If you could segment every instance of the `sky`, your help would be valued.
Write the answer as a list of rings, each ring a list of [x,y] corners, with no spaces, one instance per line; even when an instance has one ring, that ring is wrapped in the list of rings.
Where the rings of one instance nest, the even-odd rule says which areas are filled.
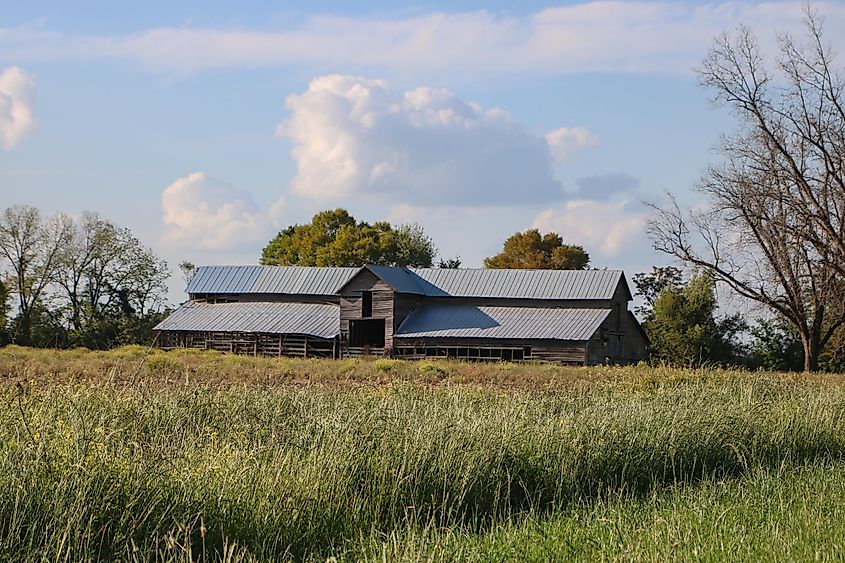
[[[745,23],[755,31],[765,52],[774,55],[778,34],[802,31],[802,2],[603,1],[599,2],[338,2],[19,2],[4,4],[0,21],[0,204],[33,205],[46,214],[94,211],[129,229],[174,267],[183,259],[199,264],[252,264],[279,228],[308,221],[316,211],[344,206],[359,220],[421,224],[444,258],[459,256],[466,267],[481,267],[483,258],[495,254],[509,235],[531,227],[561,233],[566,243],[583,245],[594,267],[624,269],[628,276],[669,260],[653,251],[644,229],[649,216],[645,201],[660,202],[668,190],[694,205],[696,180],[714,159],[719,136],[736,126],[730,113],[710,102],[709,93],[699,86],[695,71],[716,34]],[[845,51],[845,39],[834,31],[845,28],[845,2],[816,3],[834,48]],[[184,284],[176,270],[171,284],[170,301],[180,302]]]

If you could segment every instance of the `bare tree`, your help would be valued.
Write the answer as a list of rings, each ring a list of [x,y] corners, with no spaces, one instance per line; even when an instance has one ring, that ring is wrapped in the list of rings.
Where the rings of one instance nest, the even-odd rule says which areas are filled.
[[[34,309],[41,303],[59,265],[60,252],[70,241],[72,234],[72,224],[68,216],[60,215],[45,220],[36,208],[25,206],[14,206],[4,210],[0,218],[0,257],[4,258],[11,269],[9,288],[17,297],[17,306],[19,319],[16,340],[25,344],[30,341]]]
[[[771,308],[792,324],[800,335],[805,357],[804,370],[816,370],[820,351],[845,321],[845,113],[843,108],[845,81],[832,69],[833,55],[824,43],[820,18],[807,10],[808,43],[801,47],[789,36],[781,36],[777,75],[768,71],[751,30],[742,26],[736,34],[723,34],[716,39],[699,72],[702,84],[714,92],[714,101],[730,106],[741,123],[737,133],[722,138],[722,162],[709,168],[698,187],[708,198],[707,208],[683,212],[674,196],[667,207],[657,208],[649,229],[656,248],[711,273],[739,294]]]

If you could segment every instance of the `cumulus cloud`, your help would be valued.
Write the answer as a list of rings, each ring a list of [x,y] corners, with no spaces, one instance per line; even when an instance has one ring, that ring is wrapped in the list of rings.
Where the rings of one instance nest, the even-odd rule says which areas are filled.
[[[0,144],[7,150],[12,148],[27,134],[35,129],[34,108],[35,87],[33,78],[19,67],[14,66],[4,69],[0,74]]]
[[[597,200],[605,200],[616,195],[631,193],[637,190],[640,184],[640,180],[633,176],[623,173],[597,175],[579,178],[574,181],[577,189],[574,195],[576,199]]]
[[[550,148],[553,158],[558,161],[566,160],[576,151],[583,148],[597,146],[599,143],[599,139],[587,129],[583,127],[562,127],[549,132],[544,137]]]
[[[561,197],[562,187],[552,176],[550,150],[545,140],[513,120],[507,112],[497,108],[489,109],[462,100],[448,90],[422,87],[396,95],[384,81],[344,75],[329,75],[315,78],[304,93],[289,96],[286,101],[291,116],[277,128],[279,133],[293,142],[291,153],[298,167],[291,190],[300,196],[322,201],[363,197],[390,203],[495,205],[529,201],[545,202]]]
[[[176,180],[162,192],[162,206],[164,213],[164,221],[168,228],[163,237],[165,241],[205,250],[222,250],[235,248],[244,244],[258,241],[266,237],[270,228],[270,221],[267,215],[259,211],[250,195],[222,181],[201,172],[197,172]]]
[[[574,200],[567,203],[562,207],[545,209],[535,217],[532,226],[544,232],[554,231],[561,235],[567,243],[583,245],[589,251],[598,250],[603,257],[617,256],[623,249],[641,246],[643,231],[646,221],[646,213],[622,201],[613,202],[584,200]]]
[[[715,34],[743,22],[765,32],[764,43],[774,45],[774,31],[795,31],[803,25],[802,3],[789,1],[709,2],[617,1],[578,2],[519,15],[481,10],[466,12],[437,12],[405,17],[311,17],[291,28],[276,31],[179,27],[158,27],[121,35],[67,35],[31,26],[0,28],[0,53],[15,60],[113,59],[136,60],[153,69],[174,72],[189,72],[212,68],[299,65],[354,66],[359,69],[414,69],[414,73],[487,73],[658,72],[687,73],[696,65]],[[832,1],[812,4],[826,18],[829,31],[845,28],[845,4]],[[832,33],[827,37],[840,52],[845,44],[845,35]]]

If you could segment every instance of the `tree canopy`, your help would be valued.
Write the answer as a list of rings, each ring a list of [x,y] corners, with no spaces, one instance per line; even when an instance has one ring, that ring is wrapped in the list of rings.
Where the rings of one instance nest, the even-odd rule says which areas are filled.
[[[322,211],[315,215],[310,223],[290,226],[279,232],[262,251],[260,262],[265,265],[331,266],[352,267],[368,264],[415,267],[431,267],[437,252],[430,238],[426,236],[421,227],[415,224],[393,227],[387,222],[366,223],[358,221],[344,209]]]
[[[0,216],[0,269],[8,273],[0,295],[0,332],[8,328],[8,338],[16,343],[37,346],[82,346],[102,348],[120,344],[150,341],[152,328],[163,315],[167,279],[170,273],[167,264],[141,243],[128,229],[119,227],[94,213],[84,213],[78,220],[62,214],[45,218],[35,207],[17,206],[6,209]],[[14,318],[6,319],[7,295],[15,295]]]
[[[484,267],[489,268],[512,269],[544,269],[567,270],[582,270],[587,268],[589,264],[589,255],[581,246],[564,244],[563,239],[557,233],[551,232],[542,235],[538,229],[530,229],[523,232],[515,233],[506,240],[500,254],[484,259]]]
[[[714,278],[706,273],[695,274],[686,284],[681,284],[671,271],[661,270],[652,277],[664,285],[652,302],[652,308],[646,311],[643,327],[651,340],[651,358],[675,365],[698,366],[707,363],[736,363],[740,358],[740,351],[735,342],[735,336],[746,327],[740,316],[734,315],[718,319],[715,314],[717,309]],[[640,289],[650,290],[652,286],[638,283]]]

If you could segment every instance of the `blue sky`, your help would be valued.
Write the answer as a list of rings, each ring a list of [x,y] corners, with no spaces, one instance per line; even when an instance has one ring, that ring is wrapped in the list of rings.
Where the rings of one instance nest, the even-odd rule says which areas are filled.
[[[667,259],[652,252],[642,227],[648,217],[641,200],[658,200],[667,189],[694,201],[691,187],[714,156],[710,149],[732,125],[730,115],[709,103],[693,72],[715,34],[745,21],[757,31],[764,49],[772,50],[777,32],[801,30],[801,3],[615,2],[518,2],[349,3],[336,1],[303,4],[207,2],[94,3],[19,3],[4,7],[0,28],[0,193],[3,205],[32,204],[47,213],[96,211],[135,232],[174,266],[183,258],[199,263],[255,263],[265,242],[282,226],[307,220],[316,210],[344,206],[360,219],[421,223],[445,257],[460,255],[466,266],[479,266],[512,233],[532,226],[560,232],[568,242],[585,245],[597,267],[625,268],[629,276]],[[845,4],[816,4],[832,30],[845,24]],[[171,298],[178,301],[180,282],[175,276]]]

